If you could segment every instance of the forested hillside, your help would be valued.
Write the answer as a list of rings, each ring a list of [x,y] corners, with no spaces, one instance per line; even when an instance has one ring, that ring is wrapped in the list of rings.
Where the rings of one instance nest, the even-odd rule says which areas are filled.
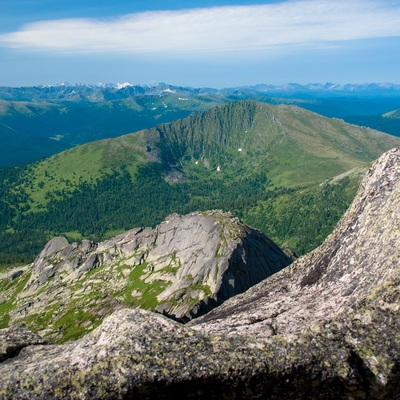
[[[132,134],[79,146],[39,162],[22,167],[1,170],[1,206],[0,261],[4,264],[30,261],[50,237],[62,234],[73,240],[84,238],[102,239],[136,226],[154,226],[170,213],[176,212],[184,214],[196,210],[223,209],[241,217],[247,223],[261,229],[279,244],[290,248],[301,255],[320,244],[346,209],[355,193],[359,176],[369,163],[387,149],[400,145],[400,139],[364,128],[360,128],[335,119],[329,119],[296,107],[270,105],[246,101],[232,103],[170,123]]]

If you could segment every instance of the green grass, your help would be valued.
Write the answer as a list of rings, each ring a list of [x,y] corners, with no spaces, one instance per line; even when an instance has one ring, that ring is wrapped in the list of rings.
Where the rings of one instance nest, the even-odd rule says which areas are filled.
[[[25,273],[11,282],[8,278],[3,279],[0,283],[0,291],[4,297],[5,294],[6,298],[5,301],[0,304],[0,328],[7,328],[10,320],[10,312],[14,310],[15,306],[15,302],[18,296],[22,291],[26,285],[30,278],[31,273]]]
[[[52,329],[61,333],[62,338],[58,343],[63,343],[72,340],[78,339],[101,324],[102,320],[100,316],[83,309],[77,302],[73,302],[66,313],[54,322]]]
[[[86,309],[86,304],[80,299],[73,299],[68,305],[67,309],[61,309],[59,304],[56,302],[47,307],[43,312],[30,315],[24,318],[22,324],[29,329],[38,332],[48,331],[46,337],[58,343],[63,343],[71,340],[75,340],[80,338],[101,324],[102,320],[101,316],[91,312]],[[102,305],[98,304],[99,308]]]
[[[64,236],[70,241],[78,241],[82,239],[83,239],[82,234],[78,231],[69,231],[65,232],[62,232],[62,236]]]
[[[210,296],[212,295],[211,288],[208,286],[204,284],[197,284],[195,285],[190,287],[190,290],[196,291],[198,290],[203,292],[206,296]]]
[[[139,306],[146,309],[154,309],[158,304],[157,296],[167,287],[172,283],[170,282],[162,282],[158,280],[154,280],[149,283],[144,282],[144,277],[151,275],[151,272],[146,270],[150,267],[146,262],[138,266],[134,267],[130,274],[129,273],[128,283],[123,291],[117,293],[116,295],[122,298],[125,305],[130,306]],[[132,296],[133,291],[139,292],[141,294],[140,298]]]
[[[154,309],[158,304],[157,297],[170,283],[155,280],[148,284],[142,280],[148,266],[147,262],[135,267],[127,266],[122,263],[110,271],[101,266],[88,272],[81,281],[76,282],[75,286],[70,286],[71,293],[76,293],[87,282],[93,282],[91,291],[87,293],[75,294],[67,304],[66,308],[61,307],[57,302],[48,307],[43,312],[32,315],[24,319],[24,324],[30,329],[36,331],[51,330],[46,335],[58,343],[78,339],[98,326],[104,318],[104,310],[108,310],[105,315],[111,313],[117,305],[129,307],[135,307],[139,306],[146,309]],[[109,279],[108,274],[112,273],[116,281],[123,279],[122,272],[125,268],[132,269],[128,277],[128,281],[123,290],[115,290],[100,283],[96,285],[93,281],[97,279],[105,280]],[[131,295],[134,290],[141,293],[140,299]]]

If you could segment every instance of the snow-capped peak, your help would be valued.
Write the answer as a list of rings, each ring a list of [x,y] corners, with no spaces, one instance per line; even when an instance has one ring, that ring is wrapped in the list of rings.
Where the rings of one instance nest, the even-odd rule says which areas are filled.
[[[134,86],[129,82],[126,82],[122,83],[118,83],[114,86],[118,89],[122,89],[124,88]]]

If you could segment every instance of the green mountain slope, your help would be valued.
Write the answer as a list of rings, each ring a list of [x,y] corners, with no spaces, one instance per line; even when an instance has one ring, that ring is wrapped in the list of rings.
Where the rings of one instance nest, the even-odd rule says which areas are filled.
[[[155,95],[137,96],[133,98],[110,100],[100,100],[93,102],[82,101],[78,102],[67,101],[54,103],[48,102],[7,101],[0,100],[0,153],[7,155],[0,158],[0,166],[19,165],[47,157],[73,146],[105,138],[110,138],[147,128],[166,122],[185,117],[195,111],[202,111],[222,103],[217,96],[212,99],[206,96],[193,96],[189,98],[183,98],[173,93],[168,93],[164,95]]]
[[[154,85],[109,84],[105,85],[69,85],[29,87],[18,88],[0,87],[0,166],[20,165],[53,155],[67,148],[92,141],[115,137],[168,122],[227,103],[240,100],[250,100],[263,102],[267,104],[284,104],[297,105],[325,116],[343,118],[347,121],[372,127],[398,136],[398,128],[396,124],[377,115],[399,108],[400,102],[398,86],[356,85],[347,85],[343,87],[331,84],[322,85],[316,84],[303,86],[296,84],[292,84],[276,87],[269,85],[257,85],[253,87],[231,88],[222,89],[178,87],[161,83]]]
[[[61,234],[74,239],[86,237],[101,239],[136,226],[153,226],[173,211],[184,214],[194,210],[223,209],[242,217],[244,221],[262,230],[280,244],[285,244],[300,254],[317,246],[331,230],[354,196],[360,171],[387,149],[400,145],[400,139],[369,129],[347,124],[338,119],[329,119],[297,107],[287,106],[274,106],[248,101],[229,104],[132,134],[82,145],[25,167],[3,171],[0,188],[2,213],[5,217],[1,222],[0,253],[2,262],[26,261],[33,257],[50,237]]]

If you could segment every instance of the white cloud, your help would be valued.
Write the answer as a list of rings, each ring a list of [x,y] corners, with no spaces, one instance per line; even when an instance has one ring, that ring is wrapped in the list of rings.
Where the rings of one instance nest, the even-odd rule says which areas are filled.
[[[400,36],[400,1],[364,0],[297,0],[263,5],[204,8],[176,11],[165,11],[131,14],[119,18],[99,20],[93,19],[68,19],[36,22],[23,27],[18,31],[0,35],[0,46],[4,47],[49,50],[59,52],[112,52],[137,53],[216,54],[246,51],[265,52],[269,49],[286,48],[293,46],[314,46],[320,48],[338,42],[358,39]]]

